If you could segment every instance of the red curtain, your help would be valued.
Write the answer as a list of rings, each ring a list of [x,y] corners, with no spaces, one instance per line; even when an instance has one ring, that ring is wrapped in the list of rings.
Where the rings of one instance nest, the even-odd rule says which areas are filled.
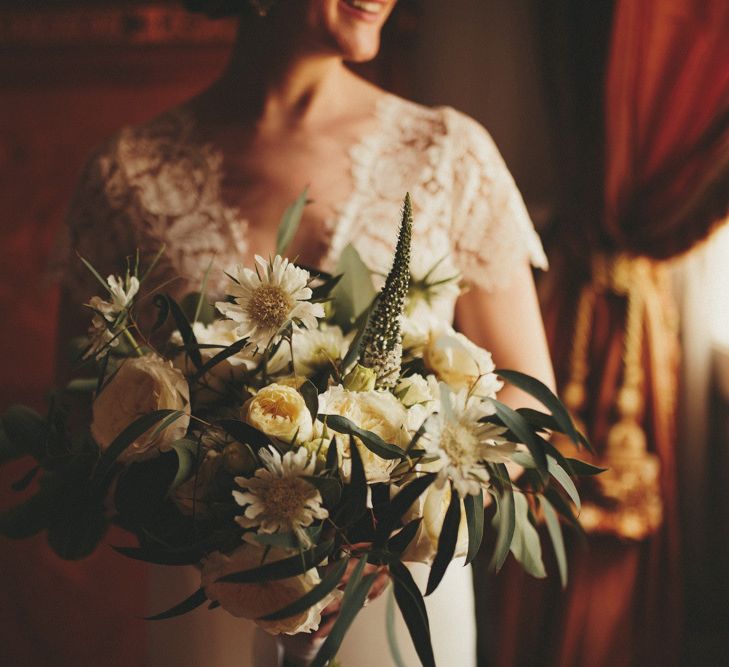
[[[729,199],[729,3],[724,0],[622,0],[617,6],[606,88],[606,143],[605,224],[618,248],[660,259],[675,256],[705,237],[712,226],[726,216]]]
[[[585,239],[580,255],[590,260],[593,269],[583,282],[577,281],[574,259],[552,255],[554,267],[544,303],[545,318],[562,394],[598,449],[597,461],[611,469],[583,491],[586,503],[581,516],[589,532],[587,551],[574,544],[570,550],[571,582],[563,594],[554,581],[533,581],[513,566],[494,582],[500,592],[494,641],[497,665],[547,665],[597,667],[618,664],[679,664],[681,660],[681,583],[675,461],[675,408],[678,362],[678,329],[664,261],[690,249],[727,216],[729,199],[729,3],[725,0],[616,0],[604,87],[604,175],[602,205],[565,224],[564,234]]]

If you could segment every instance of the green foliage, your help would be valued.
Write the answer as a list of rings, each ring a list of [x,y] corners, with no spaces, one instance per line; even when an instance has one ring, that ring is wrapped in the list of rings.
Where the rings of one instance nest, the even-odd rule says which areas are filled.
[[[284,619],[298,614],[308,609],[331,593],[340,583],[345,573],[350,558],[345,558],[329,566],[331,567],[321,581],[303,596],[281,609],[277,611],[262,617],[260,620],[266,620],[270,621]]]
[[[299,575],[318,565],[329,556],[334,545],[333,540],[327,540],[311,549],[302,551],[294,556],[265,564],[258,567],[226,575],[217,580],[220,583],[237,583],[241,584],[260,583],[284,579]]]
[[[545,497],[540,495],[539,498],[541,507],[550,538],[552,543],[556,558],[562,587],[566,587],[568,578],[567,567],[567,560],[562,532],[558,516],[553,506]]]
[[[423,667],[435,667],[435,661],[431,641],[428,616],[423,597],[410,572],[402,563],[396,561],[390,564],[390,570],[393,581],[394,595]]]
[[[94,474],[95,479],[99,484],[104,481],[118,458],[132,443],[165,418],[175,415],[179,417],[179,411],[168,409],[154,411],[140,417],[130,424],[117,436],[103,453],[100,458]]]
[[[529,519],[529,509],[526,497],[522,493],[518,493],[514,495],[515,507],[515,530],[510,549],[516,559],[528,573],[537,578],[542,578],[546,577],[542,556],[541,544],[537,530]]]
[[[208,599],[203,589],[200,588],[187,598],[167,611],[148,617],[144,620],[154,621],[167,619],[182,615],[192,611],[206,602]]]
[[[461,498],[451,487],[451,499],[444,520],[438,542],[437,552],[431,567],[426,589],[426,596],[434,592],[443,578],[444,574],[454,555],[457,542],[461,513]]]
[[[380,457],[387,460],[392,460],[403,459],[406,455],[402,449],[394,445],[387,443],[375,433],[362,429],[357,426],[347,418],[339,415],[330,415],[322,414],[317,416],[320,421],[324,422],[329,429],[341,433],[358,437],[365,447]]]
[[[20,405],[16,405],[9,408],[2,416],[2,431],[0,431],[0,462],[29,455],[39,461],[45,456],[47,447],[47,436],[48,424],[38,413],[29,408]]]
[[[345,333],[352,329],[355,324],[368,309],[371,305],[377,294],[373,284],[370,270],[364,263],[355,248],[350,243],[342,251],[335,273],[342,277],[330,293],[334,322],[341,327]]]
[[[480,548],[483,536],[484,512],[484,500],[482,489],[477,495],[467,495],[464,499],[464,506],[466,515],[469,540],[468,551],[466,561],[468,563],[472,562],[476,556]]]
[[[501,569],[510,549],[515,531],[516,516],[514,492],[510,481],[502,482],[494,479],[495,475],[492,475],[492,485],[489,490],[495,500],[496,510],[492,521],[497,533],[496,542],[491,562],[491,568],[497,572]],[[509,480],[508,472],[504,464],[499,463],[494,465],[495,472],[501,480]]]
[[[377,574],[373,573],[363,576],[364,568],[367,562],[367,556],[360,558],[345,588],[339,614],[331,632],[326,639],[312,662],[310,667],[325,667],[335,656],[341,644],[348,629],[363,606]]]
[[[293,203],[287,207],[280,221],[277,234],[276,247],[276,255],[285,255],[288,247],[295,236],[300,224],[305,206],[308,202],[308,187],[306,187]]]

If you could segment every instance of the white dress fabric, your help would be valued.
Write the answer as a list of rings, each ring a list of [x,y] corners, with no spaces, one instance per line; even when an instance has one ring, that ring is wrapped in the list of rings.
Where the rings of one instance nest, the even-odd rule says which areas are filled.
[[[490,136],[477,122],[449,107],[428,108],[386,94],[376,108],[377,129],[350,149],[352,192],[326,226],[328,248],[319,268],[331,271],[345,246],[351,242],[372,271],[386,273],[392,258],[404,193],[410,191],[414,206],[413,273],[423,275],[436,263],[457,269],[465,280],[488,291],[507,285],[513,265],[526,261],[546,269],[546,259],[519,192]],[[211,292],[224,292],[225,272],[247,255],[247,224],[236,209],[226,204],[221,195],[223,152],[197,138],[194,117],[185,107],[167,113],[143,126],[125,128],[98,149],[89,160],[69,212],[62,269],[66,289],[74,302],[82,304],[97,290],[82,263],[71,260],[77,252],[92,262],[102,274],[123,271],[123,259],[139,250],[144,261],[166,245],[152,285],[181,276],[168,289],[178,295],[197,289],[213,255],[216,259],[208,283]],[[148,625],[148,665],[155,667],[184,667],[204,664],[210,667],[275,667],[278,663],[276,643],[249,624],[219,610],[209,611],[203,607],[184,617]],[[426,600],[438,666],[475,667],[475,619],[470,567],[453,562],[438,590]],[[386,617],[391,598],[387,593],[361,611],[338,656],[343,667],[416,667],[420,665],[399,612],[394,612],[401,662],[393,661],[387,640]],[[158,612],[183,599],[199,586],[199,573],[193,569],[150,567],[149,611]],[[435,306],[442,317],[452,320],[458,291],[444,291]],[[423,585],[428,576],[426,566],[413,565],[414,577]]]

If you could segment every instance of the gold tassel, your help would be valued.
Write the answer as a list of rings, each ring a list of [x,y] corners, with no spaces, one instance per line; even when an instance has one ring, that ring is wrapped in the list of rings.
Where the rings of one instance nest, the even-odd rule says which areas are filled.
[[[663,284],[657,279],[656,265],[647,259],[620,255],[613,258],[597,258],[594,263],[592,282],[582,289],[578,306],[569,380],[564,392],[565,405],[578,417],[586,407],[586,383],[589,372],[589,345],[594,315],[596,293],[607,291],[626,297],[627,303],[624,342],[622,383],[616,397],[615,407],[618,418],[608,432],[605,451],[595,462],[608,470],[595,478],[596,497],[587,499],[583,504],[580,520],[587,531],[610,534],[624,538],[640,540],[654,533],[661,524],[663,512],[660,489],[660,461],[656,455],[648,452],[646,435],[641,423],[644,413],[644,399],[645,381],[643,367],[644,336],[647,318],[661,301]],[[564,449],[566,439],[562,438],[556,444]]]

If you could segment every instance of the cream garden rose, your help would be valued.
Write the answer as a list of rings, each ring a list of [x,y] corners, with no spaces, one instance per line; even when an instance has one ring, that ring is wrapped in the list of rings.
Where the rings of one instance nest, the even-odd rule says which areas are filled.
[[[490,353],[475,344],[462,334],[457,332],[449,324],[441,323],[430,331],[427,343],[424,348],[423,359],[427,368],[431,370],[454,390],[466,389],[476,396],[495,398],[503,384],[493,372],[495,368]]]
[[[264,547],[245,542],[229,555],[214,552],[202,562],[202,585],[209,600],[219,602],[226,611],[234,616],[253,620],[274,612],[302,597],[321,581],[316,569],[312,568],[302,575],[274,581],[252,584],[223,583],[216,581],[225,575],[261,566],[264,556]],[[276,621],[255,621],[260,627],[271,634],[291,634],[312,632],[318,628],[322,610],[331,602],[342,595],[339,591],[334,591],[308,609],[296,615]],[[280,549],[272,548],[265,553],[265,562],[274,562],[293,555]]]
[[[409,443],[410,435],[407,429],[408,416],[405,407],[391,392],[375,390],[360,392],[347,391],[343,386],[333,386],[319,397],[319,413],[324,414],[334,414],[344,416],[362,429],[373,432],[387,442],[404,448]],[[357,447],[362,459],[368,483],[385,482],[389,481],[391,472],[397,461],[383,459],[372,452],[356,439]],[[342,462],[342,472],[347,479],[351,469],[351,462],[349,448],[349,437],[341,434],[334,434]],[[317,422],[318,430],[323,430],[321,423]]]
[[[185,435],[189,426],[190,404],[188,384],[182,373],[169,362],[154,354],[149,354],[124,361],[109,383],[94,400],[91,433],[100,448],[104,451],[122,431],[139,417],[157,410],[166,409],[180,410],[186,413],[154,436],[156,426],[151,428],[126,448],[119,458],[121,462],[150,458],[162,451],[170,450],[172,443]]]
[[[451,485],[444,485],[439,489],[434,483],[418,499],[403,517],[403,522],[406,524],[414,519],[422,517],[417,533],[403,554],[402,560],[406,562],[418,562],[431,565],[437,551],[438,543],[446,513],[451,499]],[[466,556],[468,551],[468,531],[465,512],[461,507],[461,518],[454,557],[457,558]]]
[[[297,390],[290,386],[274,383],[262,389],[244,405],[241,411],[241,416],[243,420],[266,434],[288,442],[304,442],[312,437],[313,429],[312,418],[302,396]]]

